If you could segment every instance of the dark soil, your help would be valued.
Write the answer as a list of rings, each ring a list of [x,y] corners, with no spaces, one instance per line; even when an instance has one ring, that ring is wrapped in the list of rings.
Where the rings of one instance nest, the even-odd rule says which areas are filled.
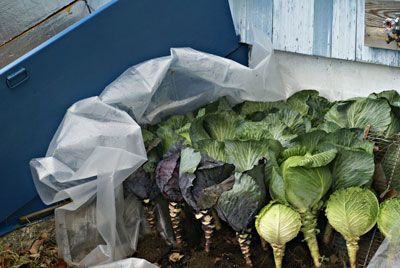
[[[182,251],[176,250],[166,244],[162,238],[157,238],[153,236],[148,236],[139,242],[137,251],[135,257],[143,258],[160,267],[167,268],[179,268],[183,267],[194,268],[207,268],[211,267],[238,268],[245,267],[245,263],[240,250],[234,231],[222,222],[222,229],[214,232],[211,252],[207,255],[204,251],[204,239],[200,224],[193,216],[190,212],[187,212],[183,223],[186,246]],[[312,260],[306,244],[302,241],[302,235],[287,244],[283,263],[283,267],[288,268],[304,268],[313,267]],[[260,240],[254,229],[252,237],[251,250],[251,256],[254,267],[275,267],[271,247],[266,252],[262,248]],[[339,268],[346,267],[346,258],[345,253],[325,247],[321,245],[320,254],[330,259],[322,266],[326,268]]]

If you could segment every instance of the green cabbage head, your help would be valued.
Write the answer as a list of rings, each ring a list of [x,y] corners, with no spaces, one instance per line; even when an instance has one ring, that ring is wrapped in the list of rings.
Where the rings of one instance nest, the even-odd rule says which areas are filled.
[[[377,224],[380,231],[385,237],[390,237],[391,229],[392,231],[393,227],[398,227],[399,222],[400,218],[400,198],[390,198],[381,203],[377,221]]]
[[[271,245],[273,250],[276,268],[281,268],[285,249],[285,244],[297,236],[301,227],[301,219],[299,213],[287,205],[279,201],[271,201],[269,205],[265,206],[256,217],[256,221],[255,224],[257,231],[261,237]]]
[[[356,256],[358,249],[358,242],[361,236],[371,230],[376,223],[379,210],[379,204],[375,194],[370,190],[366,188],[354,187],[342,188],[336,191],[332,194],[327,202],[326,213],[329,222],[335,230],[342,234],[346,241],[351,267],[356,267]]]

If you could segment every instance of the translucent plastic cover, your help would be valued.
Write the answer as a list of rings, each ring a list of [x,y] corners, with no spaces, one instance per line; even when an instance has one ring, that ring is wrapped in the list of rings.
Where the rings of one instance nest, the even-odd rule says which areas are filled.
[[[79,262],[87,266],[107,263],[131,256],[135,250],[139,238],[149,230],[147,223],[144,219],[140,202],[127,193],[123,193],[122,182],[136,169],[146,161],[146,154],[138,123],[155,123],[163,117],[174,114],[180,114],[227,96],[232,105],[245,100],[270,101],[284,99],[293,93],[284,90],[279,72],[274,61],[272,46],[267,37],[256,34],[257,41],[252,50],[250,68],[230,60],[187,48],[171,49],[171,56],[154,59],[131,67],[112,83],[104,89],[100,96],[81,100],[69,108],[50,144],[45,157],[31,160],[30,164],[34,182],[41,199],[48,205],[71,197],[73,202],[56,210],[56,226],[60,257],[70,262]],[[158,202],[157,208],[158,228],[162,236],[173,244],[169,221],[162,202]],[[146,267],[143,260],[132,259],[123,262],[125,267]],[[132,266],[137,261],[142,263]]]

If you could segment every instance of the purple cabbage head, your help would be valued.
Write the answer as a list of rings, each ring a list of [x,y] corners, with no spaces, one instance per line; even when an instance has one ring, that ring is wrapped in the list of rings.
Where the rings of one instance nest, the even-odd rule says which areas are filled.
[[[179,186],[179,171],[181,152],[181,144],[178,142],[171,146],[167,152],[163,157],[163,161],[160,161],[156,169],[156,182],[162,194],[168,201],[173,202],[181,202],[183,199]]]

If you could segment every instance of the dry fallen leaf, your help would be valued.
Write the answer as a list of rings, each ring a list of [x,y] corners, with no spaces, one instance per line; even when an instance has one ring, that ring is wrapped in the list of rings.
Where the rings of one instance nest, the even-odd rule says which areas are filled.
[[[11,263],[11,258],[7,257],[7,256],[3,257],[0,257],[0,267],[10,267]]]
[[[36,253],[34,254],[30,254],[29,257],[32,258],[36,258],[40,257],[40,253]]]
[[[29,251],[32,254],[37,254],[39,251],[40,246],[43,244],[44,240],[40,239],[36,240],[35,240],[32,245]]]
[[[57,258],[58,262],[58,263],[48,268],[67,268],[68,266],[66,262],[65,263],[64,259],[60,258]]]
[[[176,253],[172,253],[169,257],[169,260],[172,262],[177,262],[181,260],[184,256],[184,255],[179,254],[181,253],[174,252]]]
[[[41,233],[39,237],[41,239],[45,241],[48,241],[49,239],[49,235],[46,233]]]

